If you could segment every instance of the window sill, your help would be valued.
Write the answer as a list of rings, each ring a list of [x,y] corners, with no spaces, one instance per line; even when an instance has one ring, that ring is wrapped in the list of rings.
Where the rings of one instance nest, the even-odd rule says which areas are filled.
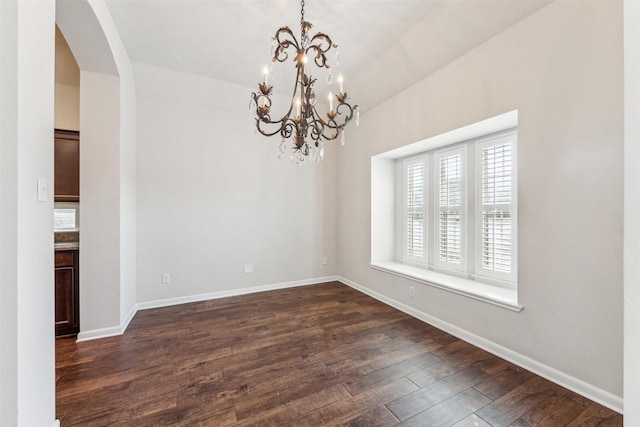
[[[519,312],[525,307],[517,304],[517,291],[487,284],[472,280],[452,276],[445,274],[419,268],[392,261],[377,261],[370,264],[371,268],[393,274],[428,285],[494,305],[514,311]]]

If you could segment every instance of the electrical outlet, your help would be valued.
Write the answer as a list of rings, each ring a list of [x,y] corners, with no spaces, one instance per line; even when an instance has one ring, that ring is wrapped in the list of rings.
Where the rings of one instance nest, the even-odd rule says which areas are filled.
[[[167,284],[170,283],[171,278],[170,277],[170,273],[163,273],[162,276],[162,282],[163,284]]]
[[[322,263],[323,265],[327,265],[328,263],[328,259],[326,256],[322,258]]]
[[[244,265],[244,272],[245,274],[249,274],[253,272],[253,265],[251,264],[248,264]]]
[[[411,298],[415,298],[415,288],[414,286],[410,286],[409,289],[409,295]]]

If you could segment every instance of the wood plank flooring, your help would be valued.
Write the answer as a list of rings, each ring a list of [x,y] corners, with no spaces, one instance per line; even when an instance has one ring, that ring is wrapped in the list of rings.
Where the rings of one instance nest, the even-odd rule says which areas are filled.
[[[179,426],[453,426],[457,427],[518,426],[623,426],[621,415],[379,302],[340,283],[322,284],[201,302],[138,312],[124,335],[76,344],[73,337],[56,340],[57,415],[63,427],[80,425]]]

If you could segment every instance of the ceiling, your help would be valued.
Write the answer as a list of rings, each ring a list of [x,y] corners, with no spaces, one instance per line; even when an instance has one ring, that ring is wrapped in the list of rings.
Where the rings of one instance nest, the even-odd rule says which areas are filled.
[[[548,4],[550,0],[307,0],[305,4],[305,18],[314,25],[312,32],[319,31],[326,33],[340,46],[340,71],[355,88],[350,94],[362,97],[366,104],[375,105],[481,44]],[[262,78],[262,68],[270,62],[271,38],[279,27],[289,25],[296,35],[299,31],[300,3],[290,0],[105,0],[132,61],[204,76],[254,88]],[[374,73],[382,82],[386,79],[391,84],[381,85],[372,81],[362,82],[362,77],[371,80]],[[328,58],[333,67],[334,57]]]

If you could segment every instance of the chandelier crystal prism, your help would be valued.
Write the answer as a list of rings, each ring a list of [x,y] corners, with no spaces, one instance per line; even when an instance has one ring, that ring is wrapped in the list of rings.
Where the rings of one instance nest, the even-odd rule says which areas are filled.
[[[301,1],[300,40],[296,39],[294,33],[288,26],[278,29],[273,39],[275,45],[272,49],[272,67],[265,67],[263,82],[258,85],[259,91],[252,93],[249,109],[256,114],[256,128],[262,135],[269,136],[280,135],[282,140],[278,148],[278,156],[279,160],[286,154],[288,146],[287,141],[291,141],[291,160],[300,166],[306,159],[318,164],[324,157],[324,140],[334,140],[340,137],[342,146],[345,142],[345,127],[354,117],[357,127],[359,123],[359,107],[348,102],[348,94],[344,91],[342,75],[338,79],[339,91],[336,95],[329,91],[328,95],[328,107],[326,113],[322,114],[317,110],[325,103],[319,103],[316,91],[317,79],[307,73],[310,62],[318,68],[328,70],[326,81],[329,86],[333,83],[333,76],[326,56],[332,48],[336,50],[336,66],[339,61],[337,47],[328,35],[320,32],[310,36],[312,24],[304,20],[304,0]],[[286,61],[291,57],[296,68],[296,79],[290,104],[283,117],[273,117],[272,108],[273,86],[268,84],[268,77],[273,68],[273,63]]]

